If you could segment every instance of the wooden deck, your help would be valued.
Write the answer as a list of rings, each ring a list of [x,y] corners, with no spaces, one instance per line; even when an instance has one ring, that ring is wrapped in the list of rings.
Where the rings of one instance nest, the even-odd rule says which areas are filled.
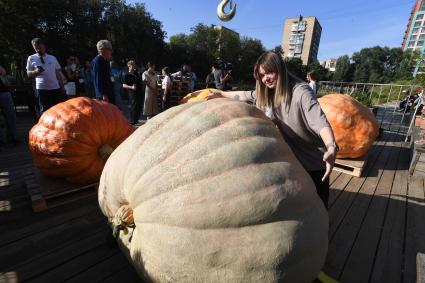
[[[342,282],[416,282],[416,253],[425,253],[425,225],[424,178],[408,178],[408,170],[410,155],[409,148],[402,142],[403,138],[394,131],[384,133],[371,150],[362,178],[335,172],[331,175],[329,251],[324,271],[330,276]],[[0,155],[0,282],[140,282],[134,270],[120,251],[110,238],[111,232],[104,217],[99,210],[95,193],[40,213],[34,213],[24,185],[23,170],[32,161],[25,142],[15,147],[9,146],[1,148]],[[33,122],[28,116],[18,116],[18,126],[23,140]]]

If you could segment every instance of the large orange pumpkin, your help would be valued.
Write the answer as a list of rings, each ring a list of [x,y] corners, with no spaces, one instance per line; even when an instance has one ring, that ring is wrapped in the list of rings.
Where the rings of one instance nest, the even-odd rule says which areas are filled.
[[[98,181],[105,163],[112,151],[134,131],[132,127],[117,107],[106,102],[80,97],[56,105],[48,110],[40,117],[39,121],[31,130],[29,134],[29,145],[35,165],[46,175],[66,178],[70,182],[86,184]]]
[[[326,255],[328,239],[328,216],[311,179],[283,139],[280,133],[262,111],[245,103],[221,98],[203,102],[197,102],[180,105],[160,114],[141,127],[113,152],[103,170],[99,186],[99,203],[103,213],[117,226],[128,226],[118,234],[120,246],[132,262],[138,272],[150,282],[312,282],[322,268]]]
[[[355,158],[363,156],[369,149],[377,137],[379,132],[379,125],[375,117],[371,111],[349,95],[339,94],[328,94],[318,99],[322,109],[331,125],[337,143],[340,148],[340,150],[337,155],[338,158]]]
[[[208,96],[213,93],[219,91],[219,90],[213,88],[209,88],[207,89],[199,90],[188,94],[183,98],[182,98],[180,102],[181,104],[186,103],[188,103],[198,101],[205,101]]]

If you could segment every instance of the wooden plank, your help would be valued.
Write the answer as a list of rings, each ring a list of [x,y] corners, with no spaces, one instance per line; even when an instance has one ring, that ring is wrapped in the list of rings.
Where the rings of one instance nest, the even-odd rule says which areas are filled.
[[[9,269],[18,272],[21,282],[31,280],[31,282],[43,282],[42,280],[34,280],[34,279],[44,275],[51,276],[51,273],[55,273],[57,269],[62,269],[71,261],[80,261],[82,265],[100,261],[105,257],[100,257],[96,260],[92,261],[84,261],[84,256],[89,255],[95,251],[95,250],[104,249],[106,240],[106,236],[105,235],[111,231],[109,227],[106,224],[100,227],[93,227],[90,233],[81,235],[80,237],[75,237],[75,241],[59,246],[55,247],[41,255],[34,257],[22,262],[18,265],[12,267]],[[111,246],[107,249],[112,252],[112,254],[120,252],[117,246]],[[44,282],[62,282],[58,279],[54,279],[45,281]],[[74,274],[74,271],[71,267],[68,271]],[[110,257],[111,253],[108,254]],[[78,272],[83,270],[78,270]]]
[[[3,246],[0,258],[0,266],[4,268],[15,265],[27,259],[29,254],[33,257],[48,252],[49,250],[59,246],[63,246],[66,242],[71,242],[82,235],[89,235],[92,230],[97,226],[106,225],[104,216],[96,213],[97,214],[88,215],[69,221],[60,225],[51,227],[52,228],[40,232],[23,239]]]
[[[367,177],[361,185],[359,192],[353,197],[352,203],[344,215],[341,223],[336,227],[331,224],[330,227],[330,245],[325,266],[325,273],[334,278],[340,278],[347,258],[355,241],[356,236],[359,229],[366,214],[368,207],[381,175],[383,171],[383,168],[391,152],[391,148],[385,146],[373,167],[378,171],[377,176]],[[330,210],[331,221],[333,221],[332,217],[332,213]]]
[[[60,207],[61,208],[48,211],[51,213],[38,214],[37,217],[28,218],[24,216],[24,219],[19,220],[18,225],[11,226],[9,225],[4,225],[0,226],[2,232],[0,235],[0,247],[29,237],[37,233],[39,233],[52,227],[58,226],[70,221],[84,216],[85,215],[90,215],[95,213],[99,213],[99,209],[95,199],[94,199],[89,202],[87,200],[69,205]]]
[[[329,202],[329,207],[333,207],[332,206],[340,195],[345,189],[353,177],[349,175],[345,174],[341,174],[341,175],[335,182],[330,185]]]
[[[332,171],[329,178],[330,185],[331,185],[337,180],[340,175],[341,177],[341,172],[336,171]]]
[[[392,146],[388,161],[380,178],[372,199],[367,210],[367,213],[362,222],[356,238],[346,262],[345,267],[340,278],[342,282],[367,282],[371,273],[376,252],[379,245],[379,241],[381,236],[381,231],[384,224],[388,205],[394,178],[400,151],[400,147],[393,143],[387,143],[388,146]]]
[[[404,274],[404,282],[414,282],[416,279],[416,257],[418,252],[425,252],[425,213],[424,190],[424,179],[421,177],[417,177],[413,176],[410,181],[408,187],[408,193],[407,216],[405,243],[405,251]]]
[[[96,264],[92,266],[73,277],[63,282],[73,283],[90,282],[104,282],[104,280],[114,275],[125,268],[128,267],[132,268],[131,264],[130,264],[125,256],[122,252],[119,252],[104,260],[105,261],[96,262]],[[138,279],[137,273],[133,270],[130,269],[126,271],[130,274],[130,278],[126,278],[127,281],[123,281],[122,279],[115,282],[130,282],[128,280],[134,281]]]
[[[392,187],[387,213],[376,257],[375,258],[372,274],[370,282],[382,282],[395,283],[402,282],[402,275],[403,255],[406,213],[407,197],[407,192],[408,174],[407,170],[401,170],[401,168],[405,168],[409,162],[408,149],[405,145],[401,150],[400,154],[400,158]]]
[[[132,266],[129,265],[124,268],[116,272],[111,276],[107,278],[102,279],[101,283],[114,283],[119,282],[144,283],[144,282],[138,275]]]
[[[340,225],[343,219],[361,187],[364,183],[366,179],[364,176],[360,178],[352,178],[346,187],[343,192],[340,193],[336,202],[330,203],[329,210],[330,223],[329,232],[330,240],[332,238]],[[382,150],[385,143],[385,139],[380,141],[376,142],[370,151],[369,161],[366,166],[365,171],[368,173],[373,170],[378,170],[374,166],[376,161],[380,155]],[[386,133],[383,138],[387,138],[390,136]]]
[[[41,274],[36,277],[31,278],[31,282],[35,283],[56,282],[62,282],[73,277],[87,269],[87,266],[91,266],[118,253],[122,253],[121,252],[116,245],[114,247],[104,244],[96,247],[92,249],[88,253],[81,254],[77,257],[71,259],[65,263],[55,267],[55,268]]]

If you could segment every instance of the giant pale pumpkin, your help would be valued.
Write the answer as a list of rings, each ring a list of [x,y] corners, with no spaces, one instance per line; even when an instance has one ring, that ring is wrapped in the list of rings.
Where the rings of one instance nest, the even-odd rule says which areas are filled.
[[[46,175],[65,178],[71,182],[86,184],[98,181],[106,160],[114,149],[134,131],[130,124],[117,107],[111,104],[101,101],[80,97],[56,105],[48,110],[40,117],[39,121],[31,130],[29,134],[29,145],[35,165]]]
[[[349,95],[337,94],[328,94],[318,99],[322,109],[330,123],[335,136],[335,139],[340,149],[337,155],[338,158],[355,158],[363,156],[369,149],[377,137],[379,132],[379,125],[375,117],[371,111]]]
[[[224,99],[215,99],[205,102],[197,102],[180,105],[157,116],[140,128],[114,151],[108,160],[102,173],[99,188],[99,203],[103,213],[115,224],[128,227],[119,233],[119,244],[140,274],[150,282],[312,282],[321,269],[326,256],[328,239],[328,216],[312,181],[270,120],[258,109],[245,103]]]
[[[208,96],[213,93],[219,91],[219,90],[213,88],[209,88],[207,89],[199,90],[188,94],[184,97],[182,98],[180,102],[181,104],[186,103],[188,103],[198,101],[205,101]]]

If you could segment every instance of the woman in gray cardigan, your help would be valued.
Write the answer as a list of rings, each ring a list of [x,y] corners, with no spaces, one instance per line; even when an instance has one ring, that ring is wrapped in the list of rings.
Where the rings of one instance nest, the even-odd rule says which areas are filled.
[[[267,52],[260,56],[254,68],[254,76],[256,80],[256,91],[234,91],[226,92],[222,91],[212,94],[208,99],[219,97],[225,97],[243,101],[253,101],[256,106],[264,111],[267,116],[273,120],[280,130],[285,140],[291,148],[295,155],[314,181],[318,194],[327,209],[329,194],[329,176],[334,165],[336,153],[338,150],[331,127],[320,107],[309,85],[295,77],[288,72],[281,56],[273,52]]]

